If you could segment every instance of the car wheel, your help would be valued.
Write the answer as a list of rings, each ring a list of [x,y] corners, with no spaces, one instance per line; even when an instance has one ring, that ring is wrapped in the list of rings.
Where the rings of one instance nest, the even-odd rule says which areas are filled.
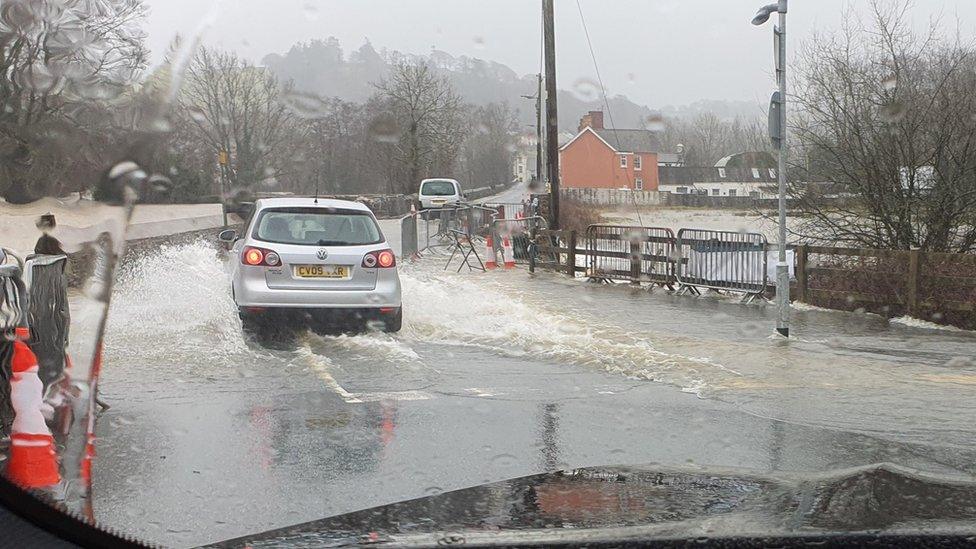
[[[402,316],[403,312],[401,307],[392,318],[386,319],[384,321],[384,331],[388,333],[395,333],[400,331],[402,326]]]

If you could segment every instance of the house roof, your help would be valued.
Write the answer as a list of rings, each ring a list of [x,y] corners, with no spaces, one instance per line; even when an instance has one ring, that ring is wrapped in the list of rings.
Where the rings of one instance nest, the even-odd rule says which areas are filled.
[[[591,132],[595,135],[615,152],[636,153],[657,153],[660,149],[660,142],[654,134],[647,130],[631,130],[595,129],[587,126],[559,149],[566,149],[581,136],[587,132]]]
[[[656,153],[660,151],[661,147],[660,141],[655,134],[648,130],[634,129],[599,129],[594,131],[613,148],[619,152],[650,153]]]
[[[757,169],[759,177],[755,177],[755,174],[751,168],[687,167],[683,166],[660,166],[658,170],[659,174],[659,185],[692,185],[696,183],[773,183],[777,181],[776,173],[766,169]],[[725,176],[721,176],[723,171]]]
[[[754,167],[761,168],[767,168],[776,167],[777,163],[776,159],[769,152],[761,151],[753,151],[749,152],[742,152],[726,156],[719,160],[714,167],[735,168],[750,168]]]

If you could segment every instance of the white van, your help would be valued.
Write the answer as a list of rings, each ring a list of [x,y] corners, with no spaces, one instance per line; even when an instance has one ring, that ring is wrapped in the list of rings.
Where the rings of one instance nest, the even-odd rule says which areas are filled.
[[[457,180],[451,179],[437,178],[435,179],[426,179],[422,181],[419,190],[419,201],[421,209],[438,208],[457,205],[461,203],[464,199],[461,188]]]

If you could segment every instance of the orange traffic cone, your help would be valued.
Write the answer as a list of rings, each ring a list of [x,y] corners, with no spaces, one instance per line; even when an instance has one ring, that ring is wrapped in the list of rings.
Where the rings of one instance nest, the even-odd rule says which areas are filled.
[[[53,437],[47,426],[42,410],[43,402],[43,384],[38,376],[38,363],[35,355],[23,341],[14,341],[14,351],[12,360],[11,401],[15,414],[11,429],[10,449],[6,472],[6,476],[14,483],[26,488],[39,488],[56,484],[61,481],[59,472]]]
[[[503,252],[504,266],[507,270],[515,267],[515,262],[514,251],[511,243],[511,239],[506,235],[503,239]]]
[[[486,238],[486,242],[485,261],[484,265],[486,269],[495,269],[497,266],[497,259],[494,248],[493,236],[489,234]]]

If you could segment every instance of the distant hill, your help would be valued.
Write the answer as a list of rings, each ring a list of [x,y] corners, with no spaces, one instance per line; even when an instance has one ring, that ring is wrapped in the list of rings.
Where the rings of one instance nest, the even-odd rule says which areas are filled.
[[[427,55],[405,54],[383,48],[378,51],[368,41],[356,50],[345,52],[336,38],[297,43],[284,54],[269,54],[261,62],[283,80],[291,80],[299,90],[327,97],[338,97],[346,101],[364,102],[375,90],[372,84],[382,79],[396,62],[422,59],[448,77],[467,102],[478,105],[494,102],[507,102],[517,110],[522,127],[535,123],[535,102],[522,95],[535,95],[537,87],[537,75],[519,75],[508,66],[495,62],[464,56],[456,57],[436,49]],[[580,117],[589,110],[605,110],[598,88],[592,83],[583,81],[574,83],[574,91],[560,90],[558,95],[559,123],[562,130],[575,131]],[[707,110],[723,118],[733,118],[738,114],[754,115],[760,107],[744,102],[700,101],[684,107],[668,107],[659,111],[669,117],[686,117]],[[637,104],[621,94],[608,99],[616,127],[625,128],[641,127],[652,111],[649,107]]]

